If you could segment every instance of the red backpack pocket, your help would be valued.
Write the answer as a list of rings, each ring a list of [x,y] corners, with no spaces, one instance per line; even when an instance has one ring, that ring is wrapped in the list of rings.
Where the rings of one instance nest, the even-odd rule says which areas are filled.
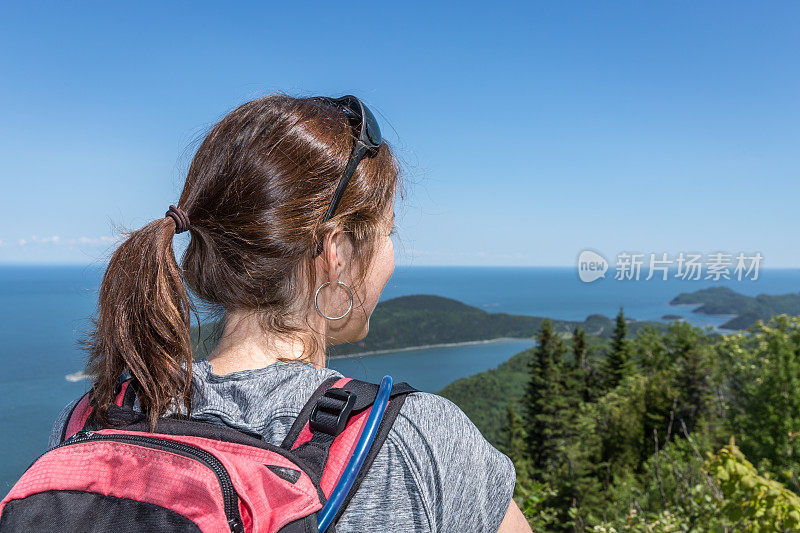
[[[0,504],[0,531],[111,531],[194,532],[249,531],[268,532],[307,531],[310,523],[316,524],[315,512],[322,506],[318,490],[306,471],[280,451],[191,435],[177,435],[103,429],[99,431],[83,431],[45,453],[31,465]]]

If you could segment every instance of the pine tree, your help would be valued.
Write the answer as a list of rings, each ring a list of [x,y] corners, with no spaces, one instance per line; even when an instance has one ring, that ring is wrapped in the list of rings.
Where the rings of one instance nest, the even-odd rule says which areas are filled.
[[[674,385],[678,394],[678,409],[675,417],[684,421],[690,432],[694,431],[697,423],[711,411],[712,393],[709,377],[711,370],[710,350],[707,345],[706,338],[700,329],[694,327],[687,323],[672,323],[669,328],[669,334],[666,338],[668,348],[674,361]]]
[[[581,328],[576,326],[573,332],[572,341],[572,349],[574,358],[573,369],[574,379],[578,387],[577,394],[583,402],[592,402],[596,397],[594,368],[591,367],[587,357],[587,343],[585,331]]]
[[[537,337],[537,344],[534,355],[529,364],[530,379],[524,399],[528,452],[531,463],[532,473],[537,479],[546,480],[547,475],[561,462],[565,443],[574,431],[572,421],[577,411],[577,403],[567,382],[568,378],[563,359],[566,348],[563,342],[554,331],[550,320],[544,319],[541,325],[541,329]]]
[[[620,307],[616,320],[609,353],[606,362],[606,376],[608,389],[614,389],[631,371],[631,364],[630,349],[627,338],[627,326],[622,307]]]
[[[586,358],[587,346],[585,332],[581,327],[576,326],[573,332],[572,343],[575,363],[580,370],[588,371],[588,362]]]
[[[528,464],[527,433],[524,428],[520,417],[514,405],[513,404],[517,402],[512,401],[507,405],[506,412],[506,426],[507,434],[505,446],[505,452],[514,464],[518,480],[529,477]]]

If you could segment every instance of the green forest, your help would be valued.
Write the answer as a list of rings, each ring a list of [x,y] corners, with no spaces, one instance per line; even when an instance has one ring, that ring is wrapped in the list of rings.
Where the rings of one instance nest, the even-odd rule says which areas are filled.
[[[734,334],[720,335],[677,321],[662,330],[646,326],[632,333],[621,308],[609,339],[588,335],[579,325],[569,334],[557,331],[549,320],[541,321],[535,347],[517,355],[498,368],[455,382],[439,392],[462,408],[490,442],[513,459],[517,474],[515,498],[535,531],[650,532],[800,531],[800,317],[777,315]]]

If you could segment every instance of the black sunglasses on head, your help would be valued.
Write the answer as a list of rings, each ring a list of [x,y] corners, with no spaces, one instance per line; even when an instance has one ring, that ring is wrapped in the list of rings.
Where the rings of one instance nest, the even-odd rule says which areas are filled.
[[[372,157],[376,155],[382,142],[382,136],[377,122],[372,112],[357,97],[349,95],[338,98],[333,98],[321,96],[311,98],[323,101],[341,107],[355,126],[360,129],[359,137],[356,141],[343,174],[335,191],[327,212],[322,221],[323,223],[331,218],[350,179],[354,173],[360,161],[366,156]],[[314,256],[319,255],[324,247],[321,241]]]

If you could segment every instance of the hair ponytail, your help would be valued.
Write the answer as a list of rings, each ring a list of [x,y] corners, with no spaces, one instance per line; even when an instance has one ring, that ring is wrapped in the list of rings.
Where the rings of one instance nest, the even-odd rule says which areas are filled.
[[[173,407],[184,408],[187,414],[191,412],[191,383],[193,355],[190,332],[191,313],[194,309],[175,258],[172,244],[177,222],[166,216],[128,234],[128,238],[114,251],[101,282],[97,318],[92,318],[93,330],[82,343],[89,354],[87,370],[93,384],[92,402],[94,419],[101,425],[109,425],[108,408],[114,401],[118,377],[126,370],[134,378],[142,410],[147,414],[150,430],[154,431],[157,419]]]

